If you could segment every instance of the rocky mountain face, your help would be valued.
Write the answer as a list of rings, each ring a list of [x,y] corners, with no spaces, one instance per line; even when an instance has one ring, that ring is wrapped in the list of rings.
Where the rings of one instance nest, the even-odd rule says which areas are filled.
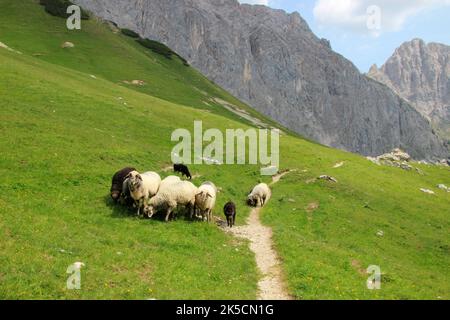
[[[421,113],[426,117],[431,120],[441,134],[450,140],[450,46],[436,43],[432,43],[426,44],[423,40],[415,39],[410,42],[405,43],[397,49],[394,53],[379,70],[376,65],[371,68],[368,75],[373,78],[387,85],[391,88],[403,98],[409,102]]]
[[[351,62],[332,51],[328,41],[315,36],[298,13],[288,13],[262,6],[241,5],[234,0],[76,0],[74,2],[104,19],[115,22],[122,28],[132,29],[143,37],[162,42],[181,55],[210,79],[253,107],[281,124],[302,135],[326,145],[366,155],[378,155],[400,147],[416,158],[447,157],[447,152],[441,142],[432,131],[428,121],[389,88],[361,74]]]

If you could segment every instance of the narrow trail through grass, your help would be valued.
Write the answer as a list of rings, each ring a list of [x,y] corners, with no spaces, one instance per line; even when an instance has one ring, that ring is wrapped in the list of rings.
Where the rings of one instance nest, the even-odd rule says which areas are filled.
[[[218,224],[224,231],[231,234],[236,237],[246,239],[250,241],[250,250],[255,254],[256,264],[262,276],[258,282],[258,300],[291,300],[292,298],[287,291],[281,266],[281,262],[277,253],[274,248],[272,239],[273,233],[271,228],[262,224],[260,218],[262,208],[253,208],[247,220],[247,224],[243,226],[239,226],[234,228],[228,228],[225,222]],[[286,171],[273,176],[271,185],[278,183],[283,177],[292,171]]]

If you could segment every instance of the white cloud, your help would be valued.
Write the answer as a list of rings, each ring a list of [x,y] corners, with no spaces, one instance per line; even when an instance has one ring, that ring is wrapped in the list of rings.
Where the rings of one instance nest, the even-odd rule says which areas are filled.
[[[269,0],[239,0],[240,3],[255,4],[264,5],[268,6],[269,2]]]
[[[352,0],[317,0],[314,9],[314,16],[319,25],[325,27],[337,27],[351,32],[366,33],[377,35],[382,32],[400,31],[407,20],[426,10],[450,5],[450,0]],[[378,12],[375,8],[379,8],[379,23],[377,23]]]

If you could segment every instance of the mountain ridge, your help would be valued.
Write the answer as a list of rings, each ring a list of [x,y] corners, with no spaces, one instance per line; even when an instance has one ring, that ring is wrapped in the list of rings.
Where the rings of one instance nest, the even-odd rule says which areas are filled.
[[[366,155],[378,155],[399,147],[409,152],[413,157],[423,159],[448,157],[448,153],[437,136],[433,132],[428,121],[401,99],[391,90],[361,74],[351,62],[331,50],[329,42],[314,35],[307,24],[297,12],[289,14],[281,10],[276,10],[263,6],[241,5],[235,0],[194,1],[190,0],[146,1],[131,0],[127,1],[77,0],[75,2],[103,19],[113,21],[123,28],[131,29],[143,36],[163,43],[181,55],[206,76],[257,110],[288,128],[308,138],[329,146]]]
[[[416,38],[401,45],[383,65],[379,68],[375,65],[371,67],[368,75],[376,80],[385,84],[410,103],[417,110],[434,124],[444,138],[450,139],[450,46],[443,44],[431,42],[427,44],[424,40]]]

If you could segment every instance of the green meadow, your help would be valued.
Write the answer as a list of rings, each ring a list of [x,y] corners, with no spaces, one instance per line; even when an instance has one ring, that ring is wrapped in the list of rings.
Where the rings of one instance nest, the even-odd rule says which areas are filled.
[[[252,123],[227,110],[218,101],[225,101],[270,124],[274,124],[207,79],[177,56],[169,58],[146,48],[106,23],[93,18],[82,22],[82,31],[68,31],[64,19],[48,15],[36,0],[0,0],[0,41],[16,51],[0,48],[0,235],[0,299],[255,299],[260,275],[247,242],[232,237],[213,224],[192,222],[180,216],[175,222],[165,223],[159,218],[147,220],[137,218],[132,211],[113,205],[109,197],[111,178],[115,171],[131,164],[141,171],[158,171],[163,177],[172,173],[166,169],[171,163],[171,133],[178,128],[193,129],[194,121],[202,119],[204,129],[252,128]],[[273,197],[262,213],[262,222],[273,228],[275,248],[279,254],[289,294],[298,299],[450,299],[450,194],[437,188],[438,184],[450,185],[449,167],[415,165],[421,172],[378,166],[360,156],[325,147],[285,131],[280,140],[281,170],[294,170],[273,187]],[[195,185],[210,180],[222,188],[214,214],[221,217],[224,203],[232,199],[238,206],[237,225],[244,225],[250,210],[245,205],[246,195],[254,185],[269,178],[260,176],[260,167],[249,165],[205,165],[191,165]],[[81,290],[66,289],[67,266],[83,261]],[[368,265],[379,265],[382,272],[382,290],[367,290]],[[314,179],[325,174],[336,177],[338,184]],[[75,44],[74,48],[60,48],[66,40]],[[143,80],[143,86],[130,85],[131,80]],[[419,188],[434,190],[434,196],[421,192]],[[332,168],[338,162],[345,162],[341,168]]]

